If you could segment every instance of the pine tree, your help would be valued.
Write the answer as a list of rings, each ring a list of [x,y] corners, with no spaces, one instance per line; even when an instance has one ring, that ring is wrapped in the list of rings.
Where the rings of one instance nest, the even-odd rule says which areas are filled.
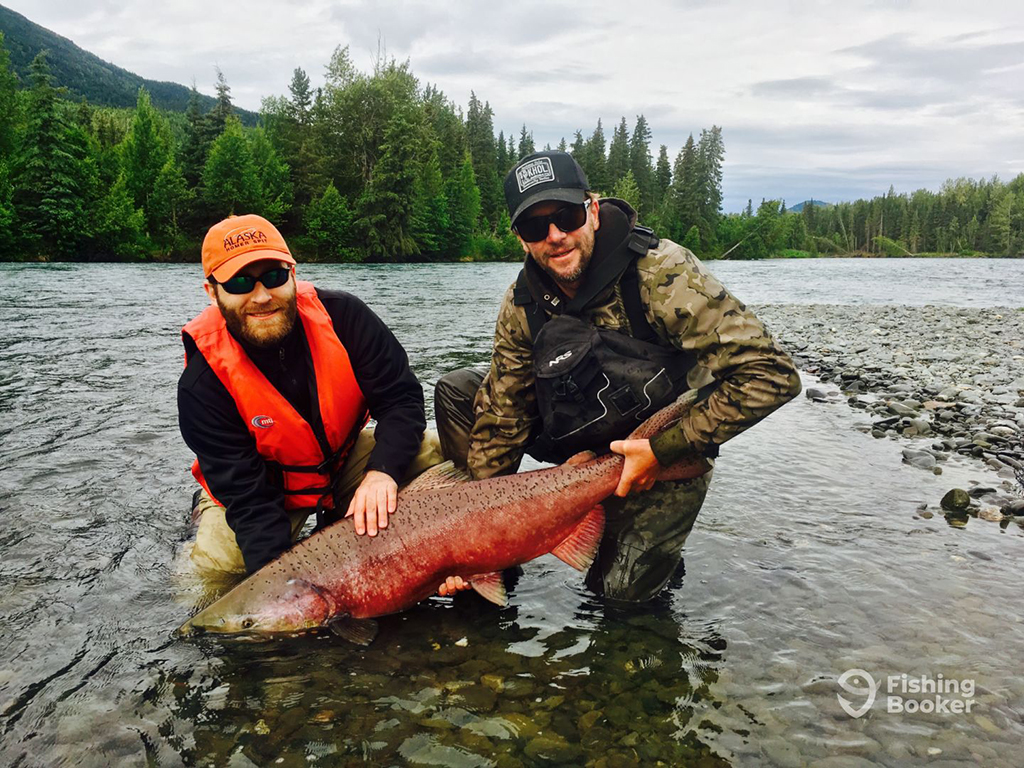
[[[8,252],[12,257],[15,251],[13,246],[16,220],[13,197],[14,191],[9,167],[6,160],[0,158],[0,242],[7,243]]]
[[[475,183],[475,176],[470,155],[467,150],[458,174],[452,176],[445,183],[445,196],[448,206],[448,219],[449,227],[442,250],[451,256],[457,258],[467,255],[472,245],[472,238],[481,205],[479,191]]]
[[[397,111],[389,121],[380,150],[380,157],[374,168],[373,176],[357,203],[358,218],[356,225],[366,244],[368,256],[372,259],[381,258],[387,260],[401,259],[416,252],[417,246],[412,234],[412,209],[406,199],[415,182],[416,135],[409,116],[405,111]]]
[[[312,201],[306,209],[305,222],[306,231],[316,244],[318,256],[322,259],[352,262],[360,260],[359,250],[352,246],[356,238],[354,225],[355,217],[347,201],[331,182],[320,197]]]
[[[122,174],[98,203],[95,216],[94,247],[101,258],[112,256],[120,258],[135,258],[148,256],[149,246],[144,231],[146,225],[144,212],[135,205],[124,174]]]
[[[528,133],[525,123],[524,123],[521,130],[518,148],[519,158],[525,157],[536,152],[534,141],[532,133]]]
[[[216,101],[210,112],[205,117],[205,137],[208,144],[216,140],[226,128],[228,120],[233,114],[233,108],[230,93],[231,89],[227,84],[226,79],[220,68],[215,68],[217,78],[216,91]]]
[[[180,153],[183,174],[189,187],[194,188],[198,186],[201,180],[210,143],[207,139],[207,133],[206,124],[201,111],[199,94],[193,82],[190,92],[185,117],[184,139],[181,146]]]
[[[482,105],[473,92],[471,94],[466,123],[467,144],[471,155],[476,185],[480,192],[481,204],[480,217],[493,228],[500,216],[501,202],[501,189],[496,166],[496,152],[492,124],[493,112],[488,103]],[[512,136],[509,140],[512,147]]]
[[[607,162],[607,175],[604,183],[614,187],[625,175],[630,168],[629,143],[629,135],[625,117],[622,117],[620,124],[615,130],[609,146]]]
[[[671,184],[671,166],[668,154],[667,146],[663,144],[660,148],[654,176],[654,193],[653,208],[660,209],[664,203],[666,195]]]
[[[626,175],[613,187],[612,196],[623,200],[635,209],[640,205],[641,191],[636,183],[631,170],[627,170]]]
[[[151,204],[150,200],[157,178],[170,156],[168,129],[151,104],[149,94],[144,88],[140,88],[131,129],[122,146],[122,161],[125,187],[135,207],[143,211],[145,231],[152,236],[156,233],[164,214]]]
[[[30,66],[32,86],[28,99],[26,128],[17,166],[14,201],[23,235],[29,247],[47,256],[77,257],[93,233],[88,207],[95,198],[97,177],[95,163],[89,154],[89,141],[82,129],[70,122],[51,82],[51,77],[45,51],[37,55]]]
[[[567,152],[567,144],[565,139],[563,135],[560,140],[557,146],[557,150],[561,152]]]
[[[655,195],[652,162],[650,150],[651,131],[643,114],[638,116],[630,142],[630,168],[641,194],[640,205],[637,210],[642,216],[653,210],[654,199]]]
[[[714,126],[709,130],[703,129],[697,151],[697,172],[699,179],[697,186],[699,202],[698,212],[702,235],[706,244],[712,240],[721,213],[722,201],[722,167],[724,160],[724,145],[720,126]]]
[[[597,125],[594,131],[586,142],[586,152],[588,164],[586,170],[591,190],[608,190],[612,186],[609,178],[608,161],[606,157],[606,142],[603,130],[601,119],[598,119]]]
[[[700,227],[700,180],[698,174],[696,146],[691,134],[677,156],[672,176],[673,178],[665,206],[664,223],[667,228],[667,236],[677,242],[681,240],[693,225]]]
[[[503,131],[499,131],[498,138],[496,144],[496,164],[499,177],[503,177],[511,167],[513,162],[509,156],[507,147]]]
[[[169,157],[156,179],[150,201],[154,208],[162,213],[160,223],[153,238],[170,252],[181,252],[186,246],[186,237],[185,233],[195,195],[188,185],[180,166],[173,157]]]
[[[281,160],[262,127],[258,127],[249,133],[250,151],[259,183],[260,196],[258,204],[252,211],[279,225],[291,209],[293,189],[290,181],[289,166]]]
[[[0,30],[0,161],[13,156],[17,142],[17,134],[20,122],[20,102],[17,90],[17,78],[11,69],[9,54],[4,44],[4,34]]]
[[[209,224],[233,214],[240,215],[256,212],[262,201],[262,190],[249,144],[238,119],[232,116],[227,119],[224,130],[211,146],[202,176],[203,195],[207,205],[205,212]]]
[[[412,234],[419,254],[438,254],[444,246],[445,234],[449,227],[447,202],[444,195],[443,182],[438,155],[434,141],[429,141],[430,150],[426,158],[419,166],[419,172],[416,176],[413,192],[412,207],[413,211]]]

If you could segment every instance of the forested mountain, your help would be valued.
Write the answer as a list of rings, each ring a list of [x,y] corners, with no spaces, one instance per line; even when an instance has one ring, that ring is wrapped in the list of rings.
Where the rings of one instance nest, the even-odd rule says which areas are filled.
[[[136,104],[139,88],[143,87],[149,92],[154,107],[183,113],[188,105],[190,89],[181,84],[149,80],[105,61],[79,47],[73,42],[31,21],[20,14],[0,5],[0,26],[10,58],[10,65],[23,85],[29,83],[29,67],[36,55],[43,50],[48,50],[48,62],[55,86],[67,88],[71,95],[97,105],[119,107],[132,107]],[[256,117],[254,113],[236,108],[236,112],[244,124],[255,125]],[[216,101],[213,97],[200,95],[199,102],[203,110],[210,110]]]

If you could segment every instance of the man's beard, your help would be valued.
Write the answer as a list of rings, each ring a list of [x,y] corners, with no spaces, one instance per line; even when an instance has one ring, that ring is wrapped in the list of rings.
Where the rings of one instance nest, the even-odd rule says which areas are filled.
[[[297,315],[297,302],[294,294],[287,300],[260,307],[262,311],[277,309],[284,309],[283,313],[276,317],[273,322],[261,321],[249,321],[243,313],[225,307],[218,293],[217,302],[229,331],[238,338],[253,346],[263,348],[275,346],[285,339],[293,329]]]
[[[595,242],[594,234],[592,231],[580,236],[576,246],[580,254],[579,263],[573,272],[563,276],[552,269],[546,259],[541,266],[552,278],[558,284],[570,285],[579,282],[583,277],[592,259]]]

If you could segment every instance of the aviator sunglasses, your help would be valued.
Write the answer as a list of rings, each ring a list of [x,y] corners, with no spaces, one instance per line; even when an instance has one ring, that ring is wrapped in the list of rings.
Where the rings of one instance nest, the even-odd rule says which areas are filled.
[[[209,279],[211,283],[220,284],[228,294],[240,295],[248,293],[254,290],[257,281],[261,283],[268,289],[280,287],[286,283],[291,272],[291,267],[274,267],[257,276],[245,275],[236,275],[221,283],[211,276]]]
[[[584,225],[587,219],[588,212],[591,200],[588,200],[579,205],[570,205],[562,208],[548,215],[530,217],[521,220],[514,226],[515,230],[524,241],[532,243],[544,240],[547,236],[549,231],[549,224],[553,224],[561,231],[565,233],[575,231]]]

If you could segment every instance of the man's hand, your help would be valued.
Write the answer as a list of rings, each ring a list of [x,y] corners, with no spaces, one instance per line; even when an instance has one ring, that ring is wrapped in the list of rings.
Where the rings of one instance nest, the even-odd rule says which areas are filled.
[[[376,470],[369,470],[356,490],[344,517],[354,517],[356,533],[360,535],[367,533],[371,536],[377,535],[378,531],[387,527],[389,515],[394,513],[397,505],[397,484],[393,478],[387,474]]]
[[[441,596],[453,595],[458,592],[470,589],[471,585],[458,576],[449,576],[440,586],[438,593]]]
[[[633,492],[639,492],[649,490],[658,479],[661,467],[650,447],[650,441],[646,439],[614,440],[610,445],[610,450],[625,457],[625,463],[614,495],[623,497]]]

